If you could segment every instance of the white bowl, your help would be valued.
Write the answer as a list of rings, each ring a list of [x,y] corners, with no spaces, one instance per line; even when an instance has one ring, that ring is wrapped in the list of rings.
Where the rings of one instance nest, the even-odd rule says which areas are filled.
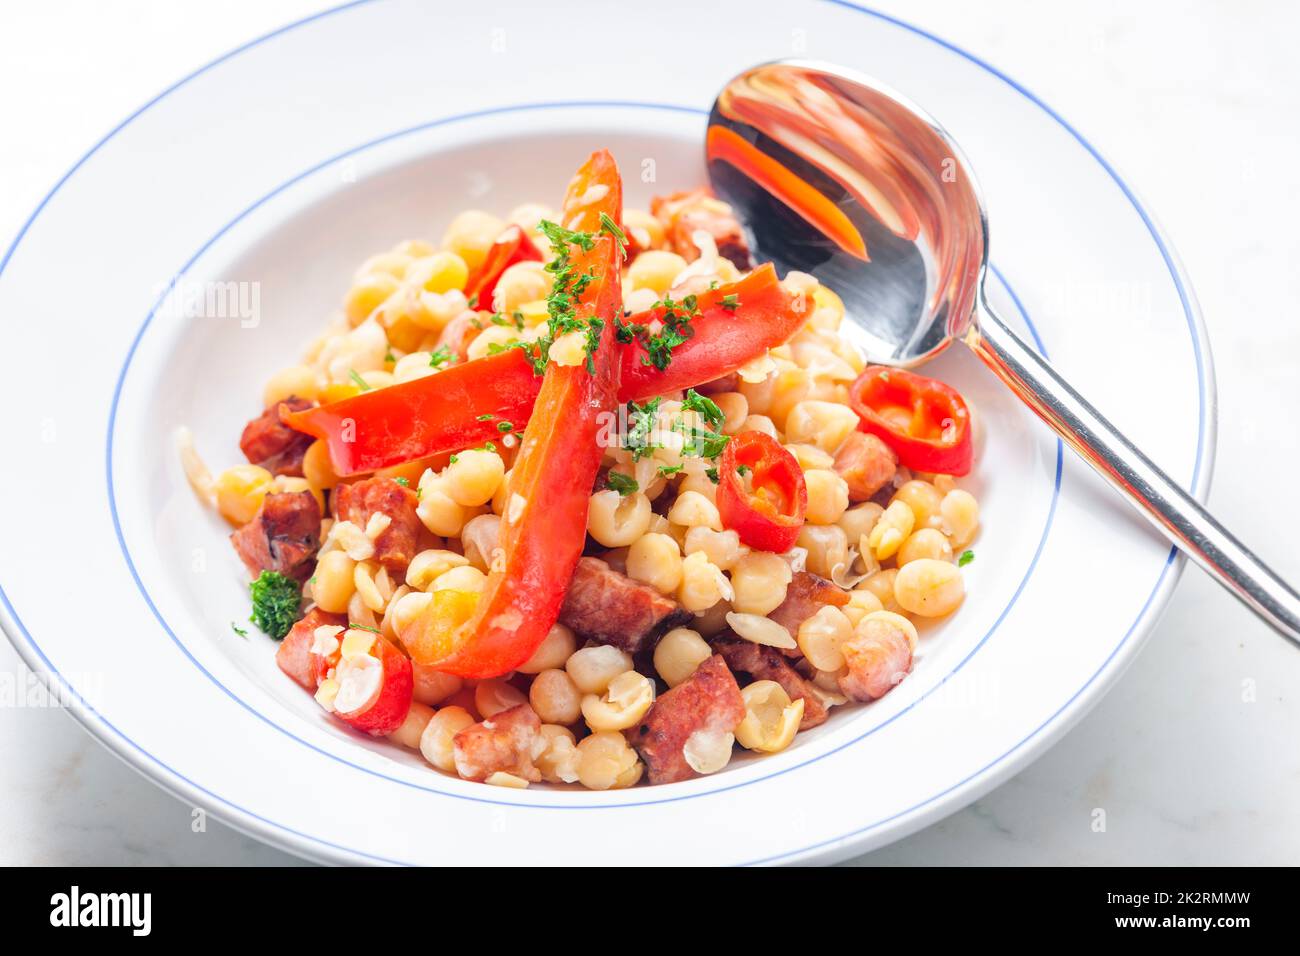
[[[954,348],[927,369],[959,387],[975,404],[983,433],[970,486],[981,500],[983,524],[961,611],[924,632],[914,674],[877,704],[848,708],[777,756],[739,758],[721,773],[682,784],[607,793],[560,789],[499,790],[442,776],[412,754],[343,729],[275,668],[270,639],[231,631],[247,617],[246,575],[225,540],[229,528],[195,501],[176,462],[171,433],[185,423],[214,467],[238,462],[238,430],[260,407],[261,382],[294,359],[337,306],[359,261],[405,237],[437,238],[451,214],[472,206],[503,212],[524,200],[556,204],[573,169],[593,147],[611,147],[623,168],[629,205],[645,207],[651,195],[701,183],[704,115],[720,82],[746,65],[784,55],[817,56],[874,74],[939,117],[967,151],[990,202],[995,300],[1083,392],[1174,476],[1205,497],[1213,451],[1214,396],[1210,354],[1188,284],[1165,240],[1126,184],[1079,134],[1026,91],[978,60],[898,21],[843,3],[807,4],[777,29],[724,4],[674,8],[618,25],[525,8],[499,24],[490,15],[403,3],[359,3],[321,14],[240,48],[166,91],[102,140],[43,201],[0,265],[0,310],[11,395],[30,396],[0,486],[10,505],[0,572],[0,618],[18,650],[104,744],[178,796],[265,840],[321,861],[419,863],[738,863],[833,860],[894,840],[966,804],[1027,763],[1089,709],[1129,662],[1170,594],[1183,563],[970,356]],[[218,316],[187,318],[170,306],[192,287],[233,291]],[[686,18],[693,34],[715,38],[708,57],[677,55]],[[555,51],[579,50],[577,69]]]

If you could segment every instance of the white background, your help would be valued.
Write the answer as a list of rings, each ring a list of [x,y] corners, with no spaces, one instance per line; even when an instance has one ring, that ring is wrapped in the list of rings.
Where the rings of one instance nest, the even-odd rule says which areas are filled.
[[[879,2],[873,5],[947,38],[1020,80],[1078,127],[1143,195],[1181,253],[1206,317],[1219,380],[1219,443],[1211,509],[1291,581],[1300,580],[1297,400],[1300,279],[1300,176],[1300,65],[1292,44],[1300,28],[1300,6],[1260,2],[1033,3],[1026,0]],[[1260,624],[1196,569],[1189,568],[1148,646],[1111,694],[1045,757],[978,803],[923,832],[860,859],[862,863],[1214,864],[1300,863],[1300,654]],[[248,39],[319,9],[320,3],[286,0],[211,3],[0,0],[0,246],[5,247],[55,180],[112,126],[177,78]],[[57,709],[0,708],[0,864],[213,864],[294,862],[210,820],[205,834],[191,832],[191,810],[134,774]],[[95,250],[68,248],[69,312],[93,318],[93,301],[74,300],[76,261]],[[23,666],[6,642],[0,642],[0,679],[24,680]],[[76,348],[75,328],[52,331],[61,348]],[[1076,614],[1106,594],[1080,593]],[[1106,832],[1092,829],[1096,807],[1106,811]],[[57,347],[49,355],[5,360],[57,362]],[[55,573],[90,573],[71,565]]]

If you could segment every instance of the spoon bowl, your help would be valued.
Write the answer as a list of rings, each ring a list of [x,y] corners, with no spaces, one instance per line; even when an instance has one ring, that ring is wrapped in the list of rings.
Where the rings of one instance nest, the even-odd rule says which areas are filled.
[[[1168,538],[1286,638],[1300,646],[1300,596],[1124,436],[1001,320],[984,295],[989,243],[988,220],[976,178],[957,144],[931,116],[875,79],[834,65],[787,59],[747,69],[725,85],[712,106],[706,138],[706,163],[715,194],[735,207],[757,259],[773,261],[779,269],[807,271],[842,297],[853,336],[872,363],[909,368],[927,362],[954,341],[964,342],[1023,401]]]

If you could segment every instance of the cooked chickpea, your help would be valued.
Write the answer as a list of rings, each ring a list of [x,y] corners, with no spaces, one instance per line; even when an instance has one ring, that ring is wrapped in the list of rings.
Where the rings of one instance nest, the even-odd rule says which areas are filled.
[[[800,530],[796,543],[807,551],[805,566],[807,571],[831,580],[837,573],[843,574],[848,568],[849,541],[843,529],[837,525],[825,525],[805,524]]]
[[[672,286],[676,276],[686,268],[687,264],[684,258],[673,252],[658,250],[648,250],[638,255],[625,272],[624,283],[625,290],[630,293],[643,288],[652,290],[658,298],[662,298]]]
[[[310,445],[304,455],[302,466],[303,474],[306,479],[313,487],[321,489],[333,489],[338,483],[339,479],[333,470],[329,457],[327,444],[322,440],[317,440]]]
[[[973,539],[979,525],[979,509],[977,500],[969,491],[954,488],[945,495],[940,506],[940,513],[944,531],[950,536],[954,547],[963,547]]]
[[[871,593],[881,602],[883,609],[894,612],[902,609],[896,600],[894,592],[895,579],[898,573],[897,568],[889,568],[877,572],[862,582],[858,587]]]
[[[482,506],[491,500],[503,479],[505,470],[501,457],[495,452],[482,449],[473,449],[458,453],[454,462],[448,464],[442,475],[444,489],[450,498],[458,504],[465,507]]]
[[[440,705],[462,689],[462,682],[459,677],[439,671],[431,667],[412,662],[413,686],[413,699],[422,704],[430,706]]]
[[[466,508],[453,499],[448,492],[444,481],[430,471],[426,471],[419,484],[419,500],[416,511],[421,521],[430,532],[441,537],[453,537],[459,535],[468,517]]]
[[[913,511],[915,528],[937,527],[942,521],[940,514],[942,498],[933,485],[926,481],[914,479],[904,483],[896,492],[891,501],[905,502]]]
[[[573,783],[578,781],[579,755],[574,734],[566,727],[555,724],[543,724],[539,730],[539,746],[542,752],[534,758],[534,764],[542,775],[543,780],[554,783]]]
[[[698,551],[704,553],[712,564],[725,571],[730,570],[747,550],[741,545],[739,535],[735,530],[716,531],[704,526],[690,527],[685,536],[683,549],[687,555]]]
[[[812,616],[803,621],[798,628],[797,642],[801,651],[811,664],[819,670],[836,671],[845,665],[840,647],[853,635],[853,622],[839,607],[824,605]]]
[[[884,609],[880,599],[871,591],[860,588],[849,592],[849,603],[840,609],[855,627],[865,615]]]
[[[824,452],[833,453],[843,442],[846,437],[858,428],[859,419],[856,413],[846,405],[827,401],[808,400],[797,403],[790,411],[784,429],[787,441],[812,444]]]
[[[869,545],[878,560],[883,561],[894,555],[912,532],[915,524],[915,514],[904,501],[894,500],[884,511],[872,529],[867,539]]]
[[[849,502],[847,482],[833,470],[813,469],[804,474],[808,498],[806,520],[814,524],[827,525],[835,524],[847,510]]]
[[[314,401],[319,393],[319,385],[317,373],[313,369],[300,365],[284,369],[272,376],[264,388],[263,397],[264,407],[268,408],[293,396]]]
[[[475,723],[474,717],[461,706],[448,706],[437,711],[424,728],[419,743],[419,749],[427,761],[439,770],[450,773],[456,773],[454,755],[454,738],[457,733]]]
[[[528,697],[530,705],[543,722],[564,725],[574,724],[582,714],[581,705],[583,696],[567,672],[559,669],[546,669],[537,674],[530,688]]]
[[[389,273],[380,272],[360,277],[349,290],[344,302],[344,311],[350,325],[355,326],[364,321],[379,306],[397,291],[400,285],[398,279]]]
[[[648,212],[641,209],[629,208],[624,210],[623,224],[630,234],[636,235],[637,242],[645,249],[656,248],[663,245],[666,238],[663,224],[655,217]],[[644,235],[636,234],[644,231]]]
[[[719,568],[710,561],[704,552],[694,552],[684,557],[682,567],[682,579],[677,592],[678,601],[685,609],[697,613],[707,610],[725,598],[729,599],[733,592],[731,584]]]
[[[947,537],[938,528],[924,527],[913,532],[899,549],[896,558],[898,568],[920,559],[929,559],[951,561],[953,552]]]
[[[654,684],[649,678],[634,670],[628,670],[614,678],[602,696],[591,692],[583,697],[581,703],[582,715],[591,729],[597,732],[626,730],[639,722],[653,704],[655,697]]]
[[[242,525],[252,520],[258,512],[267,494],[272,490],[273,476],[264,468],[251,464],[240,464],[225,470],[215,479],[214,487],[218,511],[232,524]]]
[[[692,626],[703,638],[711,638],[721,634],[729,628],[726,618],[727,614],[733,612],[730,603],[724,599],[704,611],[696,613]]]
[[[895,597],[899,605],[905,610],[923,617],[940,617],[952,612],[961,602],[964,596],[964,579],[959,569],[949,561],[926,558],[920,558],[901,567],[898,571],[894,584]]]
[[[393,601],[386,616],[390,620],[394,633],[399,635],[407,629],[430,605],[432,598],[430,594],[420,591],[414,591],[401,596]]]
[[[741,392],[725,392],[711,396],[723,414],[724,418],[721,430],[724,434],[733,435],[739,432],[749,414],[749,402]]]
[[[790,443],[784,447],[794,456],[801,469],[805,472],[815,469],[832,469],[834,462],[833,456],[813,445],[800,443]]]
[[[783,750],[792,742],[803,716],[804,699],[792,701],[786,691],[773,680],[760,680],[750,684],[741,690],[746,710],[745,716],[735,730],[735,738],[744,748],[767,753],[774,753]]]
[[[504,347],[524,339],[524,335],[512,326],[498,326],[494,325],[484,329],[473,338],[466,350],[466,355],[469,360],[477,360],[494,353],[498,347]]]
[[[504,553],[499,544],[499,536],[501,519],[498,515],[488,513],[477,515],[466,522],[461,532],[461,543],[465,557],[473,566],[487,573],[492,571],[494,562],[500,564],[504,559]]]
[[[845,532],[850,546],[857,546],[862,536],[870,534],[884,510],[882,506],[874,502],[866,502],[849,508],[841,517],[837,523]]]
[[[410,587],[419,591],[428,590],[436,579],[453,568],[467,565],[469,561],[465,556],[449,550],[430,549],[417,553],[411,560],[407,568],[405,580]]]
[[[508,316],[525,304],[544,299],[550,295],[552,283],[550,275],[546,272],[542,262],[525,261],[513,264],[502,273],[497,283],[491,303],[479,303],[482,308],[489,308]]]
[[[731,582],[734,590],[733,607],[739,613],[765,615],[776,609],[785,599],[788,586],[792,579],[792,572],[789,564],[778,555],[762,551],[749,553],[737,561],[731,572]]]
[[[483,263],[490,248],[503,230],[505,225],[500,219],[480,210],[468,210],[460,214],[450,223],[442,241],[443,247],[459,256],[469,271],[475,269]]]
[[[344,613],[355,591],[355,580],[354,573],[356,564],[344,551],[329,551],[320,557],[314,575],[315,580],[312,585],[313,598],[321,609],[330,613]]]
[[[626,573],[634,579],[645,582],[664,594],[674,594],[679,585],[682,575],[682,560],[679,548],[675,539],[665,534],[649,533],[634,541],[628,552],[626,562]]]
[[[675,687],[689,677],[699,665],[712,656],[712,649],[697,631],[686,628],[677,628],[665,634],[656,645],[653,656],[654,669],[670,688]]]
[[[589,501],[588,518],[588,531],[595,540],[606,547],[613,548],[630,546],[646,533],[650,523],[652,512],[650,501],[643,493],[636,492],[623,496],[611,489],[605,489],[592,495]]]
[[[584,694],[603,694],[608,688],[612,680],[620,674],[633,669],[632,657],[621,650],[610,645],[597,644],[577,650],[569,657],[564,666],[566,672],[578,689]]]
[[[522,691],[499,677],[480,681],[474,689],[475,710],[485,719],[526,702],[528,699]]]
[[[412,261],[407,268],[404,278],[410,283],[416,285],[423,291],[438,294],[463,290],[468,279],[469,268],[465,260],[455,253],[448,251],[441,251]]]
[[[423,733],[427,725],[434,715],[434,710],[430,707],[418,702],[413,701],[402,724],[388,735],[390,739],[402,746],[412,749],[419,749]]]
[[[435,374],[437,370],[431,364],[432,353],[425,351],[417,351],[401,357],[394,365],[393,374],[395,382],[402,383]]]
[[[374,561],[363,561],[356,564],[354,568],[354,584],[356,592],[366,607],[373,612],[382,614],[393,591],[385,569],[381,569]]]
[[[469,565],[462,565],[448,569],[434,579],[429,589],[431,591],[451,590],[477,593],[481,593],[486,585],[487,576],[477,568]]]
[[[566,662],[576,649],[576,638],[573,632],[564,625],[557,623],[551,629],[529,659],[517,668],[520,673],[529,674],[537,674],[544,670],[564,667]]]
[[[578,779],[585,788],[595,790],[620,789],[632,786],[640,779],[643,768],[636,753],[621,733],[614,731],[593,733],[578,743]]]
[[[687,491],[680,494],[668,512],[667,518],[671,523],[686,528],[705,527],[715,531],[722,531],[722,524],[717,506],[700,492],[694,491]]]
[[[749,432],[754,431],[761,432],[779,441],[780,436],[775,424],[767,415],[750,413],[745,419],[738,432]]]

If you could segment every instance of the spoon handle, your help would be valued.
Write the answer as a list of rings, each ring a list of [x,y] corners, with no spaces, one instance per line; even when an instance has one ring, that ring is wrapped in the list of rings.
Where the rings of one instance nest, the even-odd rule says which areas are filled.
[[[979,323],[973,325],[964,340],[1003,382],[1177,546],[1286,638],[1300,646],[1300,596],[1127,439],[1052,368],[1050,364],[1007,327],[990,305],[983,301]]]

